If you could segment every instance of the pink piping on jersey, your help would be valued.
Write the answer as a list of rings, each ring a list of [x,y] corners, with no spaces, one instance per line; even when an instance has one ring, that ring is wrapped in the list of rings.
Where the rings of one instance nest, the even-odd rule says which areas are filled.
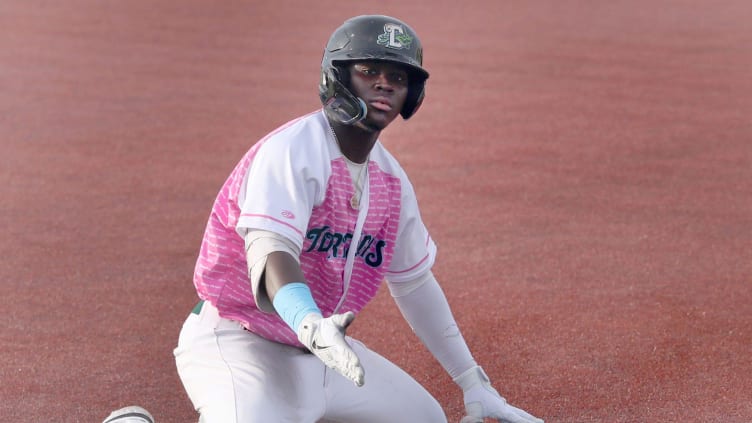
[[[299,229],[292,225],[286,222],[268,215],[259,214],[243,213],[242,212],[241,217],[259,217],[269,219],[281,224],[282,224],[292,229],[297,233],[303,236],[303,231],[302,233]]]
[[[429,259],[429,254],[426,254],[418,263],[411,267],[407,269],[398,271],[391,271],[388,273],[395,274],[406,273],[418,267],[427,260]],[[430,242],[430,236],[428,236],[426,242],[427,246]]]

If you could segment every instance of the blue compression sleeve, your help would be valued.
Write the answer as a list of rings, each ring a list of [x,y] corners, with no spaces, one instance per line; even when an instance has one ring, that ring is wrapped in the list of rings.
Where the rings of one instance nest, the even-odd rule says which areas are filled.
[[[311,313],[316,313],[321,314],[320,310],[317,306],[307,285],[301,282],[291,282],[279,289],[272,302],[274,307],[282,319],[286,323],[297,333],[300,324],[304,317]]]

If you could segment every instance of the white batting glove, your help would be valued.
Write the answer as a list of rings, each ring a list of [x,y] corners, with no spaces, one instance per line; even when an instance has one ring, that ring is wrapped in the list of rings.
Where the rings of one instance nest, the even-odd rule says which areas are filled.
[[[345,330],[353,320],[355,316],[353,312],[349,312],[342,314],[335,314],[325,319],[320,315],[312,313],[306,316],[300,323],[298,337],[301,342],[328,367],[336,371],[352,381],[359,387],[364,385],[364,371],[357,356],[345,340]]]
[[[453,380],[463,389],[465,406],[467,415],[459,423],[483,423],[485,418],[491,418],[501,423],[545,423],[542,419],[537,418],[522,410],[508,404],[491,385],[487,376],[480,366],[474,366]]]

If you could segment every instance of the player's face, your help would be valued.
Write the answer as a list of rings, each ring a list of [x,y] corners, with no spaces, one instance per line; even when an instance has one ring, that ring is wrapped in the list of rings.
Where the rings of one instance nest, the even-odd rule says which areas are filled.
[[[370,61],[353,63],[349,68],[351,89],[354,94],[364,100],[367,106],[366,124],[378,130],[383,129],[399,115],[408,93],[408,73],[403,66],[386,62]]]

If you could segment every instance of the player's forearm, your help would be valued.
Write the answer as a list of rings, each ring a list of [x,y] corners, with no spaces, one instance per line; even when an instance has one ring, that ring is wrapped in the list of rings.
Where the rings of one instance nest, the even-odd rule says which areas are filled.
[[[303,273],[298,262],[287,252],[276,251],[269,254],[267,257],[265,269],[262,278],[262,282],[270,299],[273,301],[276,294],[284,285],[293,282],[305,282]]]
[[[274,313],[275,309],[272,303],[272,297],[278,292],[280,288],[291,282],[304,282],[303,275],[298,261],[299,251],[293,243],[282,236],[273,232],[251,229],[244,236],[249,277],[254,298],[259,309],[268,313]],[[267,262],[272,255],[272,265],[267,269]]]
[[[253,291],[257,304],[266,312],[275,312],[297,333],[302,322],[309,314],[321,317],[321,313],[313,298],[310,290],[305,281],[304,276],[298,260],[299,253],[291,243],[278,234],[272,232],[257,230],[252,230],[245,234],[246,256],[249,267],[249,274]]]
[[[430,273],[425,281],[404,295],[396,290],[392,290],[393,297],[404,317],[415,333],[453,379],[477,364],[476,363],[456,323],[444,294],[435,278]]]

